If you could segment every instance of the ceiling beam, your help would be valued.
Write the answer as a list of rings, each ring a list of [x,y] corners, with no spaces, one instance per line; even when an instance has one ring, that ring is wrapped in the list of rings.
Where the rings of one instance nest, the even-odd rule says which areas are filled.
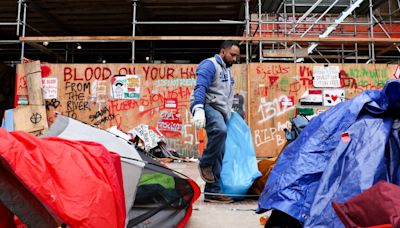
[[[28,43],[28,45],[46,54],[48,54],[48,55],[56,58],[58,62],[66,62],[65,58],[62,56],[37,43]]]
[[[185,4],[179,3],[174,3],[176,4],[171,3],[157,4],[153,4],[143,3],[144,7],[151,9],[167,9],[186,8],[190,9],[195,8],[202,7],[202,8],[206,7],[209,9],[216,9],[214,8],[221,9],[236,8],[241,4],[239,3],[207,3],[191,3],[189,2]]]
[[[67,25],[60,19],[51,13],[46,9],[43,6],[43,2],[40,0],[36,0],[32,1],[32,0],[28,2],[30,7],[41,15],[45,18],[51,23],[53,23],[56,27],[62,31],[65,31],[66,34],[79,34],[79,31],[74,29],[71,27]]]
[[[240,3],[244,1],[242,0],[216,0],[218,1],[210,0],[189,0],[191,1],[183,0],[169,0],[168,3],[169,4],[184,4],[188,5],[195,4],[231,4]],[[164,2],[165,4],[165,1],[155,0],[146,0],[144,4],[161,4]]]
[[[226,40],[249,41],[263,41],[286,42],[332,42],[355,43],[366,43],[370,42],[379,43],[400,43],[400,38],[372,38],[350,37],[327,37],[323,38],[317,37],[280,37],[276,36],[266,37],[247,37],[249,38],[238,36],[55,36],[49,37],[42,36],[38,37],[20,37],[19,40],[26,42],[41,42],[45,41],[54,42],[129,42],[135,40],[164,40],[168,41],[177,40],[187,40],[192,41],[197,40],[201,40],[205,41],[210,40]]]

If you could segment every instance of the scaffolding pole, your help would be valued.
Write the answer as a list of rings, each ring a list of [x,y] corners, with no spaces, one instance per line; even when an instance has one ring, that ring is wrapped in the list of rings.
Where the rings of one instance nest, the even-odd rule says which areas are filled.
[[[23,22],[22,27],[22,37],[25,37],[26,27],[26,17],[27,9],[27,5],[25,0],[23,0],[23,19],[22,24]],[[21,55],[20,59],[21,63],[22,63],[24,59],[24,55],[25,43],[23,40],[21,43]]]
[[[248,39],[250,34],[250,21],[249,4],[249,0],[245,0],[245,12],[246,30],[246,63],[248,63],[250,62],[249,55],[249,43]]]
[[[242,21],[226,20],[221,20],[219,21],[137,21],[136,24],[139,25],[194,25],[198,24],[203,25],[222,25],[226,24],[231,25],[242,25],[246,24],[246,21]]]
[[[261,14],[262,4],[261,0],[258,0],[258,23],[259,33],[259,37],[262,37],[262,25],[261,21],[262,23]],[[263,52],[262,47],[262,43],[263,42],[259,41],[259,62],[262,63],[263,55],[262,50]]]
[[[363,43],[368,43],[372,42],[377,43],[400,43],[400,38],[379,38],[351,37],[323,37],[325,38],[317,37],[284,37],[278,36],[258,37],[232,36],[134,36],[136,37],[130,36],[48,36],[50,37],[41,36],[37,37],[33,36],[28,37],[20,37],[20,41],[35,43],[47,41],[50,42],[111,42],[131,42],[134,40],[139,41],[157,40],[170,41],[174,40],[197,41],[220,41],[225,40],[248,41],[252,41],[256,42],[260,41],[269,42],[291,42],[289,43],[298,42],[333,42],[356,43],[354,42]]]
[[[17,21],[17,26],[16,35],[19,36],[20,34],[20,27],[21,21],[20,19],[21,15],[21,11],[22,1],[24,0],[18,0],[18,6]]]
[[[369,0],[369,4],[370,18],[370,29],[371,39],[375,38],[374,37],[374,30],[373,9],[373,4],[372,0]],[[375,63],[375,46],[374,42],[371,42],[371,59],[372,63]]]
[[[357,12],[353,11],[353,16],[354,28],[353,37],[356,37],[357,31],[357,24],[356,26],[357,20],[356,13]],[[354,48],[355,58],[356,64],[358,64],[358,47],[357,43],[354,44]]]
[[[133,4],[132,21],[132,36],[135,37],[136,25],[136,12],[137,4],[137,0],[132,0]],[[133,40],[132,43],[131,61],[132,64],[136,63],[135,62],[135,40]]]
[[[286,24],[287,20],[287,9],[286,0],[284,0],[284,23],[285,21],[284,26],[284,36],[286,39],[287,35],[287,22]],[[287,42],[284,43],[285,48],[287,48]]]
[[[0,26],[11,26],[18,25],[18,23],[16,22],[0,22]]]
[[[317,25],[315,24],[322,25],[330,25],[333,23],[331,22],[320,22],[316,23],[314,20],[314,22],[310,22],[304,21],[305,22],[301,22],[301,24],[312,25]],[[272,22],[267,21],[263,21],[260,23],[265,24],[291,24],[293,23],[289,21],[285,22],[283,21],[279,22],[270,21]],[[359,25],[370,25],[370,23],[368,22],[360,22],[356,24]],[[355,23],[349,22],[342,22],[341,25],[352,25]],[[258,24],[258,22],[250,22],[250,24]],[[393,21],[393,23],[400,23],[400,21]]]
[[[296,26],[295,9],[296,5],[295,4],[295,0],[292,0],[292,27],[290,32],[289,30],[289,35],[292,30],[293,30],[294,34],[296,31],[295,26]],[[293,63],[296,63],[297,58],[296,57],[296,43],[295,43],[293,44],[292,44],[294,56],[293,59]]]

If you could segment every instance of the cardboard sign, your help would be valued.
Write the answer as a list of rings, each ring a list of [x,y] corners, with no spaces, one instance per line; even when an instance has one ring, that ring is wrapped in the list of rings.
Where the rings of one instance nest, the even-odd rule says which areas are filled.
[[[14,109],[14,130],[20,130],[28,132],[33,132],[40,131],[48,129],[47,117],[46,110],[45,106],[37,105],[28,105],[24,106],[18,106],[18,107]]]
[[[57,98],[58,84],[58,79],[56,78],[42,78],[43,94],[43,99],[55,99]]]
[[[313,69],[313,83],[314,87],[325,87],[336,88],[340,88],[340,82],[339,73],[340,71],[339,66],[314,66]]]

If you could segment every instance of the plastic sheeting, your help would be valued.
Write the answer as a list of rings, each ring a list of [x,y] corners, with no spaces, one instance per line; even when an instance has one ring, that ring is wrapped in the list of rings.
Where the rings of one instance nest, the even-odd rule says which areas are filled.
[[[0,128],[0,155],[7,163],[15,174],[40,201],[57,214],[64,223],[72,227],[124,227],[126,215],[124,197],[113,161],[109,152],[102,146],[96,143],[71,141],[58,138],[51,138],[41,139],[23,132],[15,132],[9,133]]]
[[[379,181],[384,180],[397,184],[400,177],[399,169],[394,166],[399,164],[399,148],[393,136],[394,119],[400,114],[400,80],[393,80],[387,82],[383,90],[366,91],[348,101],[339,104],[314,118],[297,139],[287,147],[282,153],[270,175],[259,201],[258,213],[273,208],[283,211],[302,222],[307,227],[339,227],[343,226],[335,214],[331,205],[332,200],[343,202],[360,193]],[[341,133],[348,133],[350,137],[350,142],[341,139]]]
[[[239,114],[235,112],[233,112],[230,119],[227,123],[227,136],[222,168],[221,173],[221,183],[222,191],[226,194],[246,195],[247,192],[257,177],[262,176],[258,169],[251,133],[249,128]],[[238,196],[235,199],[244,198]]]

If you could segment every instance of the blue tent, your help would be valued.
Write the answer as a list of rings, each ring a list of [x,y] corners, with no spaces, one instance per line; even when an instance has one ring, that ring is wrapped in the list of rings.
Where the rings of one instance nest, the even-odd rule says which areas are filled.
[[[400,80],[393,80],[387,82],[383,90],[366,91],[348,101],[339,104],[329,110],[314,118],[297,139],[287,147],[282,153],[270,175],[259,201],[258,213],[271,209],[278,209],[297,219],[307,227],[343,227],[331,205],[331,201],[343,202],[362,192],[376,183],[383,180],[400,185],[400,158],[399,125],[396,119],[400,117]],[[341,133],[348,133],[351,138],[350,142],[342,141]]]

